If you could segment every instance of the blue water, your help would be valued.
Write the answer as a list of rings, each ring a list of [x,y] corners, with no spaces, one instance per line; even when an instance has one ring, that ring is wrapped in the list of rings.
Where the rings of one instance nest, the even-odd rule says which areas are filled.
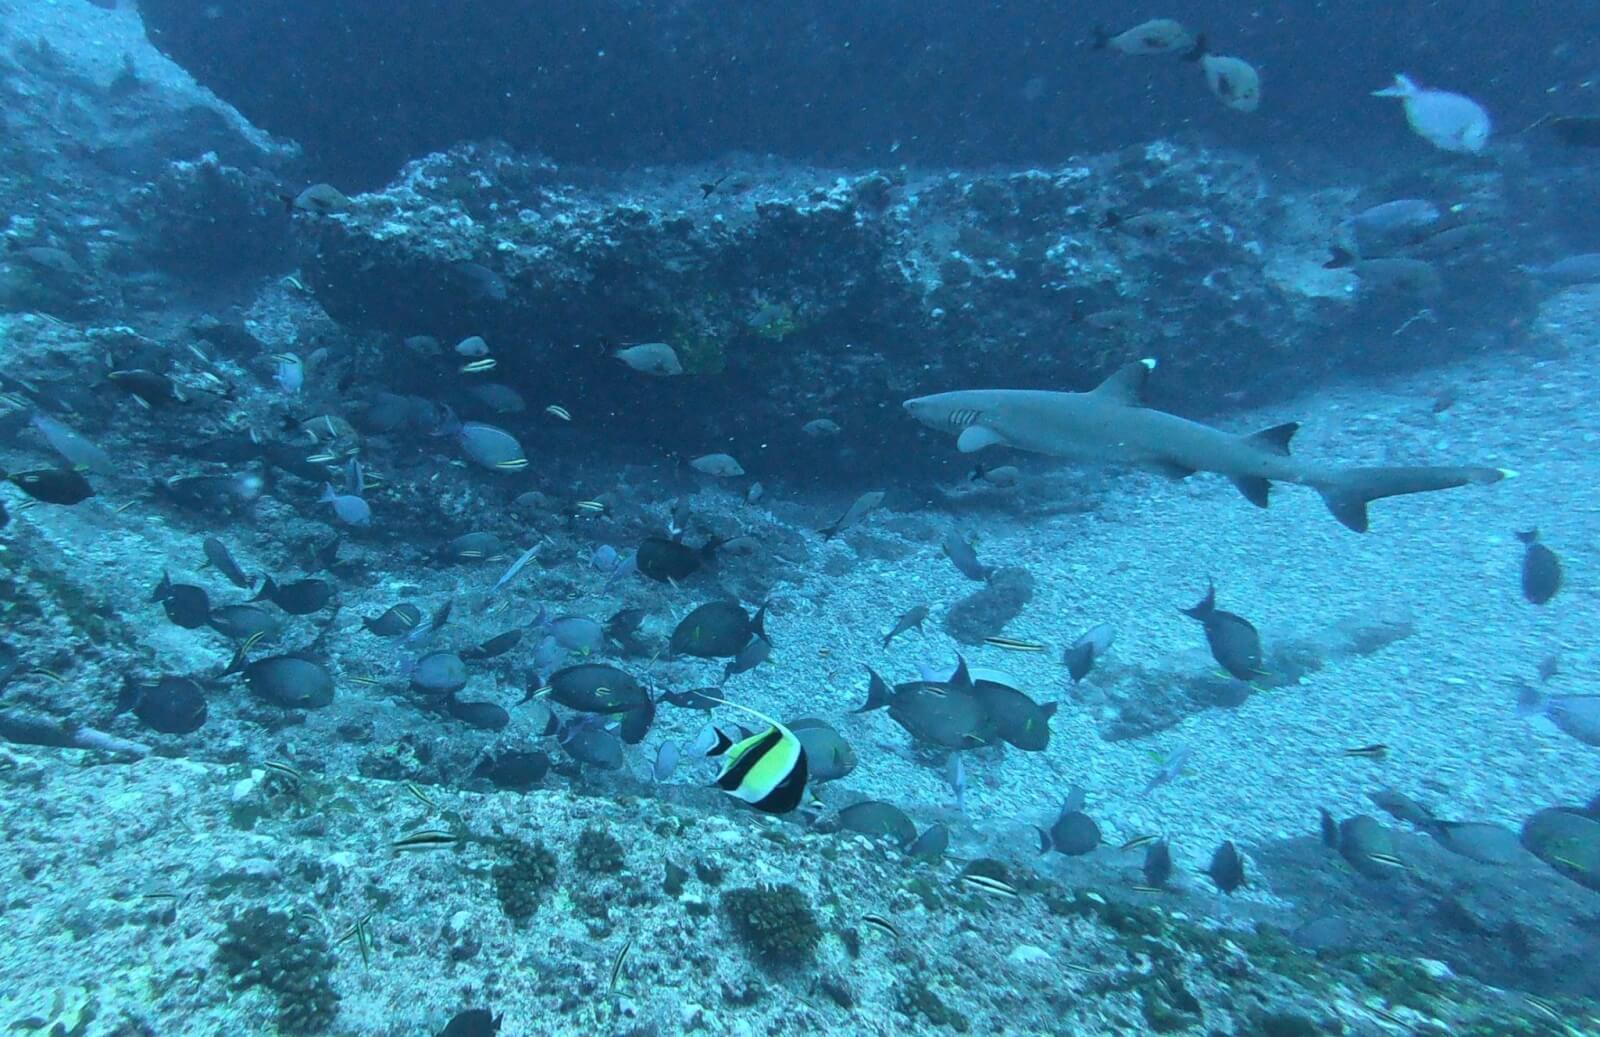
[[[1109,4],[269,4],[0,0],[0,202],[0,775],[5,887],[0,1025],[54,1034],[1031,1033],[1600,1033],[1600,719],[1591,581],[1600,231],[1594,212],[1600,17],[1590,4],[1343,5],[1138,11]],[[1093,44],[1165,13],[1170,53],[1133,55]],[[1379,97],[1399,73],[1448,96]]]

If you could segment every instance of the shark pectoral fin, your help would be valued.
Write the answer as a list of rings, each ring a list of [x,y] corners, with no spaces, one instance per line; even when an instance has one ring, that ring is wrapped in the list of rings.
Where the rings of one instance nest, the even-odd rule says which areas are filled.
[[[963,453],[973,453],[990,446],[1007,444],[1005,438],[991,429],[978,425],[968,427],[961,432],[957,441],[958,450]]]
[[[1251,503],[1260,508],[1267,508],[1269,501],[1270,482],[1265,478],[1248,476],[1236,476],[1232,481],[1239,490]]]
[[[1157,461],[1152,464],[1153,469],[1160,474],[1174,481],[1180,481],[1194,474],[1196,470],[1176,462],[1166,461]]]
[[[1142,401],[1142,391],[1149,374],[1156,364],[1152,359],[1126,363],[1088,394],[1098,398],[1127,406],[1139,406]]]
[[[1289,422],[1259,431],[1246,437],[1246,442],[1264,451],[1283,456],[1288,456],[1290,452],[1289,445],[1292,438],[1300,426],[1295,422]]]

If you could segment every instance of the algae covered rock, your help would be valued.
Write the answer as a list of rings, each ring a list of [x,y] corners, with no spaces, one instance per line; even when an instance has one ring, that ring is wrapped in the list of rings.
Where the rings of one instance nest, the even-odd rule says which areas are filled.
[[[491,872],[496,894],[507,917],[515,921],[522,921],[532,916],[542,901],[547,888],[553,885],[557,871],[556,857],[540,843],[530,844],[508,839],[501,847],[502,861],[494,866]]]
[[[1016,617],[1033,597],[1035,582],[1031,574],[1022,568],[1008,567],[995,572],[986,586],[963,599],[950,609],[944,620],[944,628],[956,641],[972,645],[981,644],[985,638],[999,634],[1006,624]]]
[[[808,896],[792,884],[736,888],[723,893],[720,903],[722,911],[739,940],[754,959],[768,968],[799,967],[810,962],[821,939],[822,934]]]
[[[339,999],[329,980],[335,962],[324,934],[310,917],[253,906],[228,920],[225,934],[219,942],[216,957],[232,979],[233,988],[241,990],[260,985],[277,997],[277,1025],[286,1034],[316,1034],[328,1029],[338,1010]]]

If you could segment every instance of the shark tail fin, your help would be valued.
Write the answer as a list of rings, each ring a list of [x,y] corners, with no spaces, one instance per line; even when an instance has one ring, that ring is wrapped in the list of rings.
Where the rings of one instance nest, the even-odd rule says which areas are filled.
[[[1366,532],[1369,527],[1367,505],[1374,499],[1453,488],[1468,485],[1485,485],[1494,483],[1516,474],[1506,469],[1475,467],[1387,467],[1352,469],[1338,473],[1316,485],[1330,511],[1346,527],[1357,532]]]

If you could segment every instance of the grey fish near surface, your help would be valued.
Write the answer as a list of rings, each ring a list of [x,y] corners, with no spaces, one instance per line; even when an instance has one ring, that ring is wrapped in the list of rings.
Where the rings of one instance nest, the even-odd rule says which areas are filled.
[[[723,682],[732,676],[746,672],[758,666],[770,657],[772,649],[770,642],[760,635],[751,638],[743,648],[726,664],[723,674]]]
[[[885,497],[884,491],[870,491],[860,495],[839,518],[829,525],[819,530],[825,540],[829,540],[857,524],[869,514],[881,505]]]
[[[73,467],[88,470],[100,475],[116,474],[117,466],[108,453],[62,421],[42,412],[35,411],[30,418],[30,423],[53,449]]]
[[[807,717],[791,721],[786,725],[799,740],[806,753],[811,779],[818,782],[832,781],[848,776],[857,766],[857,757],[852,747],[832,725],[820,719]]]
[[[1196,41],[1179,22],[1164,17],[1148,20],[1122,32],[1113,34],[1100,27],[1095,28],[1091,43],[1093,49],[1109,49],[1131,56],[1168,54],[1189,51]]]
[[[1539,267],[1523,267],[1524,271],[1535,278],[1557,284],[1569,286],[1600,282],[1600,253],[1587,253],[1567,257]]]
[[[1145,787],[1144,792],[1146,796],[1156,788],[1173,780],[1181,774],[1192,752],[1191,747],[1185,745],[1177,748],[1166,757],[1157,771],[1151,778]]]
[[[897,847],[903,847],[912,843],[918,837],[915,825],[904,811],[890,803],[874,800],[864,800],[839,810],[839,822],[844,829],[875,837],[885,837]]]
[[[1214,659],[1225,670],[1237,679],[1250,681],[1268,674],[1262,667],[1262,652],[1259,634],[1251,623],[1237,614],[1216,608],[1215,585],[1208,583],[1208,594],[1193,607],[1179,610],[1184,614],[1201,622]]]
[[[719,478],[732,478],[746,475],[745,471],[736,459],[725,453],[714,453],[697,457],[690,462],[690,467],[704,474]]]
[[[613,355],[631,369],[640,373],[660,377],[678,376],[684,373],[684,369],[675,351],[669,344],[658,342],[635,345],[617,350]]]
[[[247,589],[253,585],[253,581],[246,575],[234,559],[227,547],[221,540],[215,537],[206,537],[202,544],[203,552],[207,562],[211,565],[236,587]]]
[[[1407,120],[1412,130],[1435,147],[1446,151],[1460,153],[1480,153],[1487,144],[1492,127],[1489,115],[1477,102],[1464,95],[1447,91],[1420,87],[1406,75],[1397,73],[1392,85],[1372,92],[1372,96],[1399,98],[1402,102]]]
[[[1507,469],[1466,467],[1345,468],[1291,457],[1288,443],[1298,426],[1289,423],[1249,435],[1233,434],[1141,405],[1140,397],[1155,360],[1126,364],[1095,389],[1082,393],[995,389],[947,392],[906,400],[903,406],[913,419],[929,427],[957,435],[957,449],[968,454],[994,445],[1090,463],[1143,465],[1179,479],[1201,470],[1225,475],[1255,506],[1266,507],[1271,481],[1302,484],[1317,490],[1334,516],[1347,528],[1362,533],[1368,530],[1367,504],[1379,498],[1499,481],[1515,474]]]
[[[941,549],[961,573],[974,581],[983,582],[988,580],[994,571],[993,567],[983,565],[979,560],[973,545],[955,530],[949,530],[941,541]]]
[[[911,629],[915,629],[920,633],[929,614],[929,609],[926,604],[914,606],[899,616],[890,632],[883,638],[882,647],[886,649],[896,636]]]
[[[1574,694],[1545,696],[1534,688],[1525,685],[1519,694],[1517,709],[1519,715],[1526,716],[1542,714],[1565,733],[1589,745],[1600,747],[1600,694]]]
[[[1110,624],[1101,623],[1083,633],[1066,651],[1063,657],[1074,685],[1078,683],[1090,673],[1094,665],[1113,644],[1115,632]]]
[[[1525,546],[1521,570],[1521,585],[1524,598],[1532,604],[1543,605],[1550,601],[1560,589],[1562,581],[1562,569],[1558,556],[1540,541],[1538,528],[1517,532],[1517,537]]]

